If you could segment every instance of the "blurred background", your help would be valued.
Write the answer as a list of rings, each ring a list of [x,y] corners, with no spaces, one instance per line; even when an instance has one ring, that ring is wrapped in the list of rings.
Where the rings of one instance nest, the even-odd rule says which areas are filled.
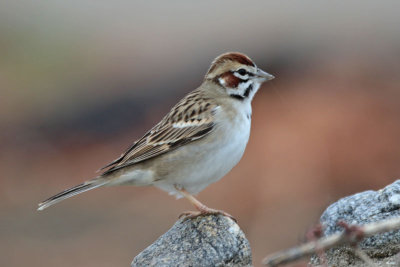
[[[122,187],[98,189],[70,199],[42,212],[36,212],[37,203],[58,192],[94,176],[94,171],[113,160],[165,114],[184,95],[199,86],[213,58],[226,51],[238,51],[248,54],[259,67],[275,75],[276,79],[263,85],[253,102],[252,134],[243,159],[228,175],[199,194],[199,199],[211,207],[225,210],[235,216],[250,241],[256,267],[265,255],[301,242],[307,229],[316,223],[322,211],[338,198],[364,190],[378,190],[400,177],[400,32],[399,1],[357,1],[333,2],[307,1],[202,1],[195,4],[185,1],[51,1],[7,0],[0,3],[0,266],[128,266],[135,255],[145,248],[172,226],[181,212],[192,208],[186,200],[176,200],[155,188]]]

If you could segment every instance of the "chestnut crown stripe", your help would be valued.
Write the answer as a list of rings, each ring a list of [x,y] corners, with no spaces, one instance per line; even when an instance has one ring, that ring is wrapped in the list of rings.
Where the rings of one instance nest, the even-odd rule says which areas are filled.
[[[226,61],[235,61],[241,64],[250,66],[255,67],[255,65],[250,58],[240,53],[234,52],[231,53],[223,54],[214,61],[208,72],[209,73],[213,72],[217,66],[221,64]]]

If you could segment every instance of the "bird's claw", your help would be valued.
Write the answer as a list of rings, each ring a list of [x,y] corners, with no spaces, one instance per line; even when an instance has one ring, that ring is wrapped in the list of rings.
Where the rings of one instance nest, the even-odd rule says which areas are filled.
[[[215,215],[222,215],[228,217],[237,223],[237,219],[228,213],[225,212],[220,210],[208,209],[209,210],[199,211],[186,211],[180,214],[179,217],[180,218],[184,217],[184,220],[190,219],[194,219],[200,216]]]

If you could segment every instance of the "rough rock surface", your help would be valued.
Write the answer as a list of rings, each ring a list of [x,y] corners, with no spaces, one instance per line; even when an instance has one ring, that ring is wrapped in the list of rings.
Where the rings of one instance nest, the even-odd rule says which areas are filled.
[[[344,230],[340,227],[336,223],[341,220],[351,224],[357,224],[361,225],[400,216],[400,179],[378,191],[366,191],[341,199],[328,207],[319,220],[325,227],[324,235],[330,235]],[[386,266],[399,266],[398,260],[396,255],[400,250],[400,231],[392,231],[367,238],[358,245],[371,257],[377,266],[383,266],[384,262],[389,264]],[[327,251],[327,258],[330,266],[365,266],[364,262],[354,255],[352,248],[346,247],[340,247]],[[311,262],[315,264],[319,261],[314,257]]]
[[[133,259],[131,266],[232,266],[252,266],[252,256],[249,243],[244,234],[236,223],[229,218],[219,215],[211,215],[194,218],[196,219],[181,219],[176,222],[172,228]]]

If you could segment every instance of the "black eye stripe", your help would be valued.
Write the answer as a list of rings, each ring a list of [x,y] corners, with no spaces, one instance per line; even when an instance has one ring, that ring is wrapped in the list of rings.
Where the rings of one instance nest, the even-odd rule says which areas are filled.
[[[245,76],[246,74],[250,77],[254,76],[254,74],[249,72],[244,69],[240,69],[235,72],[242,76]]]
[[[242,76],[246,75],[247,73],[248,72],[244,69],[242,68],[238,70],[237,69],[237,73]]]

